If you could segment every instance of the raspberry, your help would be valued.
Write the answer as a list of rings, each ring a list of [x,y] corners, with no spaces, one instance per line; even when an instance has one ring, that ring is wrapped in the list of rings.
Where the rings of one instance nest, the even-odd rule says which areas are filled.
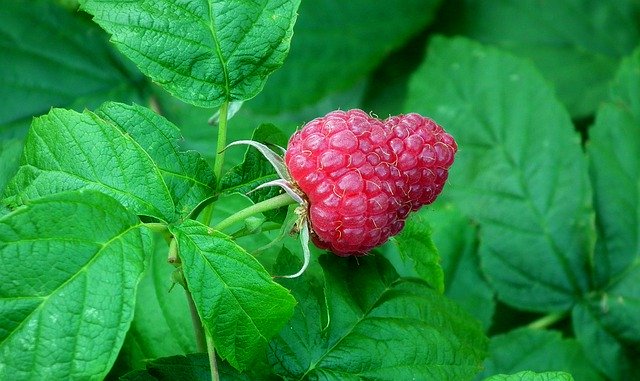
[[[402,229],[409,213],[433,202],[442,190],[457,149],[456,141],[433,121],[414,113],[390,117],[384,121],[371,117],[360,109],[345,111],[333,111],[323,117],[312,120],[291,137],[284,158],[285,165],[294,184],[307,200],[312,239],[318,247],[330,250],[339,256],[363,255],[373,248],[382,244]]]

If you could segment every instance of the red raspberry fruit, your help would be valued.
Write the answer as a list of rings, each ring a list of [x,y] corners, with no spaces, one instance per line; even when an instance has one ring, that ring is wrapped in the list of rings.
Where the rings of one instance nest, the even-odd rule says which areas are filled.
[[[318,247],[330,250],[339,256],[363,255],[401,230],[409,213],[433,202],[440,193],[448,176],[448,169],[452,165],[457,148],[455,140],[433,121],[414,113],[391,117],[383,121],[372,117],[361,110],[356,109],[347,111],[334,111],[305,125],[291,137],[283,160],[296,187],[306,196],[309,206],[308,215],[311,226],[311,236]]]

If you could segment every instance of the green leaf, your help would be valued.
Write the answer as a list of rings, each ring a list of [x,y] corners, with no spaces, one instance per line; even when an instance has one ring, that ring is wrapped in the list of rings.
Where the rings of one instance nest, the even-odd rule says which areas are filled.
[[[408,266],[411,270],[406,273],[402,272],[402,276],[416,276],[428,283],[432,288],[440,293],[444,293],[444,275],[443,270],[440,264],[440,257],[438,251],[431,238],[431,233],[427,221],[421,213],[414,213],[406,221],[405,226],[401,232],[390,240],[397,247],[400,260],[404,262],[404,266]]]
[[[33,200],[0,219],[0,276],[5,286],[0,289],[0,379],[103,379],[115,360],[133,316],[136,286],[144,267],[144,256],[151,242],[151,235],[135,216],[110,197],[96,191],[73,191]]]
[[[612,86],[610,100],[599,108],[595,124],[591,129],[588,150],[594,187],[597,224],[599,233],[595,257],[595,290],[591,292],[578,309],[576,333],[583,342],[594,362],[605,372],[613,378],[626,377],[621,375],[634,373],[630,369],[633,356],[627,353],[626,343],[640,343],[640,233],[638,227],[640,223],[640,90],[640,50],[636,50],[634,54],[623,62]]]
[[[194,151],[183,152],[179,145],[181,138],[179,129],[174,125],[161,116],[146,108],[139,106],[111,102],[103,104],[95,113],[106,121],[112,123],[131,136],[152,159],[158,167],[174,201],[177,211],[181,217],[185,217],[201,202],[212,195],[216,186],[213,171],[202,156]]]
[[[267,271],[250,255],[226,236],[192,220],[188,220],[180,225],[173,227],[172,231],[177,241],[186,281],[206,330],[211,334],[219,355],[237,369],[242,370],[247,369],[256,356],[264,350],[269,339],[274,336],[292,315],[295,301],[288,291],[273,281]]]
[[[382,256],[369,256],[351,260],[331,255],[319,257],[324,270],[326,294],[329,315],[328,326],[324,326],[323,301],[312,293],[299,305],[300,309],[289,323],[270,344],[270,359],[277,373],[288,379],[347,380],[372,379],[468,379],[478,372],[484,353],[486,341],[478,323],[455,305],[423,282],[400,278],[388,261]],[[308,282],[298,282],[293,287],[308,287]]]
[[[294,111],[313,104],[332,94],[345,91],[364,79],[390,52],[399,47],[431,21],[440,2],[439,0],[396,0],[391,7],[387,2],[375,2],[364,0],[353,0],[338,2],[331,0],[314,0],[301,3],[299,20],[296,26],[291,52],[283,69],[274,74],[262,94],[251,102],[251,106],[264,113],[279,114],[284,110]]]
[[[600,102],[606,98],[608,83],[613,76],[620,59],[631,52],[640,41],[640,26],[637,22],[640,13],[637,4],[632,0],[601,1],[595,0],[581,0],[541,2],[533,0],[510,0],[495,2],[476,0],[465,0],[449,3],[456,27],[449,32],[465,35],[479,41],[497,45],[525,58],[531,59],[547,78],[554,83],[558,96],[567,106],[574,117],[584,117],[593,114]]]
[[[610,100],[599,109],[595,124],[591,129],[588,147],[591,175],[594,186],[595,204],[599,235],[596,257],[596,267],[597,283],[605,286],[627,268],[640,260],[640,183],[640,90],[640,48],[622,64],[611,89]]]
[[[428,58],[411,79],[407,109],[428,115],[444,126],[457,140],[460,148],[450,175],[449,194],[461,209],[480,223],[481,244],[480,253],[485,271],[503,301],[521,309],[545,312],[568,310],[588,287],[588,267],[595,234],[592,220],[591,191],[587,175],[587,167],[578,136],[573,129],[568,114],[554,97],[552,90],[530,64],[507,54],[461,38],[453,39],[435,38],[431,43]]]
[[[229,194],[234,193],[239,193],[247,196],[255,203],[274,197],[283,192],[280,187],[271,187],[255,191],[256,187],[269,181],[277,179],[278,177],[274,168],[257,149],[251,147],[247,147],[243,162],[233,168],[225,174],[221,181],[220,187],[223,193]],[[274,125],[268,124],[262,124],[254,132],[251,140],[270,146],[276,153],[280,150],[275,146],[286,147],[288,139],[286,135]],[[286,215],[287,208],[285,207],[265,213],[267,219],[282,222]],[[239,148],[229,148],[229,150],[235,149]]]
[[[63,9],[49,1],[4,0],[0,13],[0,82],[0,134],[7,133],[9,128],[25,131],[33,116],[44,114],[52,107],[94,108],[107,99],[128,101],[140,99],[136,89],[145,78],[140,73],[124,65],[119,56],[108,43],[105,34],[87,20],[76,13]]]
[[[268,75],[281,66],[288,52],[299,0],[263,0],[239,3],[233,0],[184,1],[154,0],[143,0],[120,2],[105,0],[80,0],[81,8],[94,16],[94,21],[112,35],[111,41],[147,75],[175,96],[186,102],[203,107],[218,107],[225,101],[240,101],[252,98],[262,89]]]
[[[640,373],[640,364],[636,361],[640,353],[636,344],[623,343],[605,326],[601,320],[603,313],[602,309],[597,309],[587,303],[583,303],[575,306],[572,312],[572,322],[576,337],[581,344],[586,355],[597,368],[613,380],[637,380]]]
[[[21,166],[16,176],[8,185],[5,193],[13,198],[9,200],[15,204],[20,204],[32,199],[67,190],[80,189],[91,189],[98,190],[113,197],[137,214],[154,216],[169,221],[173,220],[175,207],[160,171],[144,149],[128,134],[112,123],[87,110],[81,114],[74,111],[53,108],[47,115],[35,119],[26,141],[21,161]]]
[[[424,208],[419,212],[431,227],[433,240],[440,254],[445,282],[445,294],[463,307],[469,313],[482,322],[485,331],[489,329],[496,306],[493,291],[480,267],[480,259],[478,255],[478,229],[461,212],[453,203],[440,200],[429,208]]]
[[[505,334],[492,337],[489,346],[490,355],[484,365],[484,370],[475,379],[480,380],[493,374],[504,373],[508,374],[528,370],[539,372],[554,371],[562,371],[570,373],[578,380],[586,380],[595,381],[603,379],[589,361],[579,343],[574,339],[566,339],[558,332],[538,329],[520,328]]]
[[[483,380],[485,381],[574,381],[574,379],[569,373],[561,372],[551,372],[537,373],[529,371],[524,371],[509,375],[502,374],[498,375],[491,376]]]
[[[155,246],[155,252],[150,256],[148,265],[138,285],[134,317],[122,348],[120,356],[131,369],[142,368],[147,360],[179,354],[184,355],[196,352],[196,347],[193,327],[185,293],[181,286],[177,285],[172,289],[172,274],[176,269],[171,265],[167,263],[167,247],[166,242],[156,239]]]

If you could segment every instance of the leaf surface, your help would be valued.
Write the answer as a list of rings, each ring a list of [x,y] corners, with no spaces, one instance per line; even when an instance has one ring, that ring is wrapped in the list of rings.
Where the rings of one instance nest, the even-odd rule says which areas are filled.
[[[262,0],[247,2],[228,0],[173,1],[161,0],[114,1],[110,0],[80,0],[81,8],[94,16],[94,21],[112,35],[111,41],[147,75],[175,96],[186,102],[197,106],[217,108],[225,101],[242,101],[253,97],[262,89],[268,75],[281,66],[288,52],[299,0]]]
[[[270,344],[270,359],[277,373],[284,377],[293,379],[344,380],[378,379],[468,379],[476,373],[484,356],[485,339],[477,322],[450,301],[424,283],[400,278],[388,261],[379,255],[359,258],[358,262],[331,255],[319,257],[324,270],[326,303],[328,310],[328,325],[324,324],[324,302],[311,293],[300,306],[293,319]],[[308,282],[301,282],[300,287],[308,287]]]
[[[183,355],[196,352],[195,336],[185,293],[180,284],[172,288],[172,272],[177,270],[167,262],[167,244],[162,240],[156,239],[154,252],[148,257],[149,263],[138,285],[134,317],[122,348],[120,358],[132,369],[142,368],[148,360],[174,355]]]
[[[242,370],[247,368],[259,353],[264,350],[269,339],[274,336],[292,315],[295,301],[286,289],[274,282],[269,274],[256,259],[226,236],[192,220],[188,220],[171,229],[178,243],[179,254],[183,264],[183,272],[204,326],[211,334],[219,355],[237,369]]]
[[[567,113],[555,98],[552,90],[530,64],[512,56],[461,38],[453,39],[435,38],[431,43],[428,57],[411,80],[406,109],[432,117],[456,138],[460,148],[450,174],[448,192],[458,207],[481,224],[481,240],[480,253],[483,266],[502,300],[519,308],[536,311],[568,310],[588,287],[589,254],[591,253],[595,234],[592,219],[591,194],[586,161],[581,149],[579,136],[575,133]]]
[[[501,373],[508,374],[529,370],[537,372],[558,371],[564,371],[570,373],[578,380],[590,380],[594,381],[603,380],[603,378],[589,361],[579,343],[574,339],[564,339],[559,332],[539,329],[519,328],[508,333],[492,337],[489,346],[489,356],[485,362],[483,372],[476,376],[476,380],[481,380],[488,376]]]
[[[53,109],[47,115],[39,117],[34,120],[25,144],[20,167],[17,174],[8,185],[5,193],[13,198],[9,200],[18,205],[32,199],[67,190],[80,189],[89,189],[98,190],[113,197],[137,214],[153,216],[168,221],[173,221],[175,208],[170,193],[159,169],[148,154],[131,136],[114,124],[89,111],[85,111],[81,114],[71,110]]]
[[[133,318],[136,286],[144,267],[144,256],[150,247],[151,235],[135,216],[110,197],[96,191],[72,191],[34,200],[10,213],[0,218],[0,277],[3,281],[0,295],[0,379],[102,379],[113,365],[130,323]]]
[[[455,26],[451,32],[464,35],[482,42],[497,45],[518,55],[532,60],[547,78],[553,81],[558,95],[574,117],[584,117],[593,114],[600,102],[606,98],[608,83],[614,75],[621,58],[630,53],[640,41],[640,27],[637,22],[640,9],[633,1],[619,0],[604,2],[596,0],[579,0],[544,2],[532,0],[509,0],[497,2],[489,2],[478,0],[463,0],[449,4],[456,20],[451,20]]]
[[[595,363],[611,378],[626,378],[635,373],[631,365],[635,356],[626,346],[640,343],[640,232],[640,53],[637,49],[630,57],[624,60],[611,87],[610,99],[598,109],[595,124],[590,131],[588,150],[590,161],[590,173],[594,186],[597,228],[599,233],[596,247],[594,277],[595,288],[575,310],[576,334]]]
[[[136,142],[152,159],[159,169],[171,195],[180,217],[185,217],[201,202],[212,195],[216,186],[213,171],[204,158],[198,153],[194,151],[183,151],[179,145],[182,139],[178,128],[161,116],[146,108],[139,106],[111,102],[103,104],[95,113],[106,121],[114,124],[120,129],[131,135]]]
[[[413,270],[403,275],[416,276],[426,282],[435,290],[441,293],[444,292],[444,273],[440,263],[440,256],[436,247],[431,238],[431,232],[427,221],[421,213],[413,213],[406,221],[404,228],[399,234],[391,238],[391,240],[397,248],[400,259],[404,262],[404,266],[408,266]]]
[[[428,223],[432,231],[432,238],[441,258],[441,265],[444,272],[445,288],[445,294],[463,307],[469,313],[481,321],[486,331],[490,328],[496,305],[494,292],[480,267],[480,259],[478,255],[478,230],[460,210],[455,204],[440,199],[434,205],[423,209],[419,212]]]
[[[564,372],[549,372],[537,373],[529,371],[523,371],[517,373],[508,375],[504,374],[495,375],[487,378],[482,381],[575,381],[571,374]]]

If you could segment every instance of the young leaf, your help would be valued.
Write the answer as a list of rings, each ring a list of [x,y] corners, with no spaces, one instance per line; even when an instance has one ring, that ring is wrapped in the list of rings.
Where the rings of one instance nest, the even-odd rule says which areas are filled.
[[[140,99],[135,87],[143,83],[144,78],[140,72],[123,64],[122,59],[108,43],[106,35],[90,22],[76,13],[64,9],[50,1],[42,0],[34,1],[4,0],[0,9],[0,51],[0,100],[0,134],[6,124],[15,129],[20,126],[28,127],[32,117],[46,113],[52,107],[94,108],[108,98],[114,100],[131,101]]]
[[[274,336],[292,315],[295,301],[288,291],[273,281],[271,277],[258,261],[226,236],[192,220],[187,220],[171,229],[178,242],[179,254],[183,264],[183,270],[186,281],[206,330],[211,334],[218,354],[239,370],[247,369],[256,356],[264,350],[269,339]]]
[[[545,76],[553,82],[559,96],[574,117],[585,117],[593,114],[600,102],[606,98],[608,83],[613,76],[620,59],[631,52],[640,41],[639,10],[632,0],[622,0],[605,2],[593,0],[539,2],[534,0],[509,0],[494,2],[475,0],[464,0],[451,3],[455,18],[455,25],[450,32],[467,36],[485,43],[497,45],[514,53],[532,60]]]
[[[486,342],[478,323],[451,302],[422,282],[400,278],[388,261],[382,256],[361,257],[356,261],[330,255],[319,257],[324,271],[327,304],[329,313],[328,325],[324,327],[323,302],[310,296],[299,305],[300,311],[270,344],[270,359],[277,373],[288,379],[348,380],[365,379],[468,379],[478,372],[484,353]],[[301,282],[299,287],[308,287],[307,282]]]
[[[196,106],[217,108],[225,101],[240,101],[252,98],[262,89],[268,75],[281,66],[288,52],[299,0],[263,0],[248,2],[240,2],[233,0],[181,1],[159,0],[142,0],[119,2],[108,0],[80,0],[81,8],[94,16],[94,21],[112,35],[111,41],[147,75],[175,96]]]
[[[151,234],[133,214],[125,209],[113,198],[95,191],[71,191],[33,200],[0,219],[0,277],[4,285],[0,290],[0,379],[103,379],[114,362],[133,316],[136,286],[144,267],[144,257],[151,243]]]
[[[331,0],[314,0],[301,2],[299,19],[296,28],[291,51],[283,70],[276,72],[270,80],[263,93],[251,102],[259,112],[271,114],[281,114],[283,110],[296,111],[316,103],[330,95],[350,89],[375,69],[387,54],[401,46],[412,36],[420,31],[433,19],[441,0],[396,0],[391,7],[389,3],[365,0],[353,0],[338,2]]]
[[[571,374],[564,372],[549,372],[537,373],[530,371],[523,371],[517,373],[508,375],[504,374],[495,375],[484,379],[483,381],[575,381]]]
[[[86,111],[81,114],[74,111],[53,108],[47,115],[35,119],[26,141],[18,173],[9,183],[5,192],[10,197],[9,202],[18,205],[32,199],[67,190],[80,189],[91,189],[98,190],[116,199],[136,214],[153,216],[171,222],[174,218],[174,204],[160,171],[144,149],[130,136],[111,122],[100,118],[97,114]]]
[[[182,151],[179,146],[181,138],[179,129],[163,117],[146,108],[136,105],[126,105],[109,101],[96,110],[96,114],[106,121],[110,122],[131,136],[152,159],[158,167],[171,194],[177,211],[181,217],[185,217],[201,202],[214,193],[215,183],[213,171],[203,157],[195,151]]]
[[[485,270],[502,300],[518,308],[535,311],[557,311],[569,309],[588,288],[589,259],[595,234],[592,221],[591,192],[584,155],[581,150],[580,139],[573,129],[568,114],[554,97],[553,91],[529,63],[493,49],[460,38],[454,39],[434,38],[431,43],[427,59],[411,79],[407,109],[429,115],[444,126],[457,139],[460,149],[450,175],[449,194],[461,209],[480,223],[481,244],[480,253]]]
[[[280,187],[272,187],[256,190],[257,187],[270,181],[278,179],[275,169],[264,156],[263,154],[253,147],[247,147],[243,162],[233,168],[225,174],[221,181],[220,187],[223,193],[240,193],[246,195],[255,203],[274,197],[281,193]],[[274,125],[264,124],[255,129],[251,140],[271,146],[274,151],[279,151],[276,146],[285,147],[287,144],[287,136]],[[286,215],[286,208],[264,213],[268,219],[282,222]],[[226,149],[240,149],[230,147]]]
[[[481,380],[485,377],[500,373],[508,374],[528,370],[539,372],[554,371],[564,371],[572,374],[578,380],[585,380],[596,381],[604,379],[593,366],[585,355],[579,343],[574,339],[564,339],[559,332],[537,329],[521,328],[505,334],[492,337],[489,346],[490,355],[485,362],[483,372],[477,375],[476,379]]]
[[[406,220],[405,226],[401,232],[396,236],[389,239],[397,247],[400,260],[404,262],[404,266],[408,266],[413,270],[402,276],[413,275],[418,277],[426,282],[435,290],[441,293],[444,292],[444,275],[443,270],[440,264],[440,257],[438,251],[431,238],[431,232],[427,221],[422,214],[414,213],[410,218]]]

